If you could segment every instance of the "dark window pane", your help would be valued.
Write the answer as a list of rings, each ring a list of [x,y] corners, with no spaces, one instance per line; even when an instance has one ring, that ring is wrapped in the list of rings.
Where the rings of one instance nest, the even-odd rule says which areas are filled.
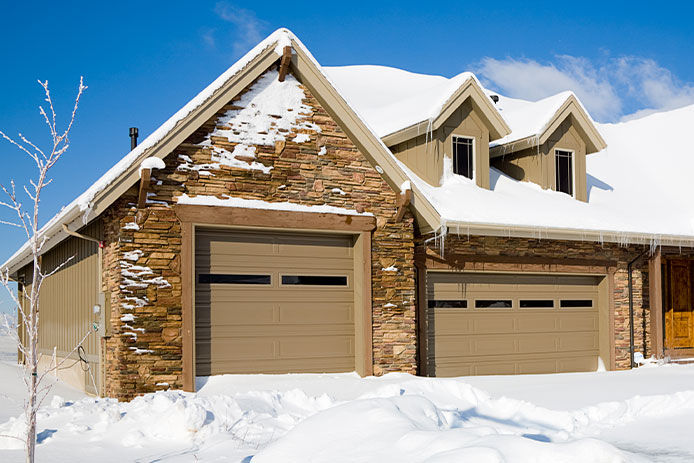
[[[593,306],[592,300],[561,300],[560,305],[563,308],[588,308]]]
[[[462,175],[470,179],[473,179],[473,141],[471,138],[453,137],[452,141],[453,145],[453,169],[455,174]]]
[[[512,308],[512,300],[475,300],[475,308]]]
[[[572,161],[573,153],[568,151],[556,150],[555,153],[556,179],[556,190],[573,196],[573,163]]]
[[[282,278],[282,285],[306,285],[329,286],[347,286],[347,276],[318,276],[296,275],[284,275]]]
[[[467,308],[467,300],[428,300],[428,308]]]
[[[266,285],[271,285],[271,275],[257,275],[235,274],[199,274],[199,283],[206,284],[243,284]]]
[[[554,308],[554,300],[520,300],[519,303],[520,308]]]

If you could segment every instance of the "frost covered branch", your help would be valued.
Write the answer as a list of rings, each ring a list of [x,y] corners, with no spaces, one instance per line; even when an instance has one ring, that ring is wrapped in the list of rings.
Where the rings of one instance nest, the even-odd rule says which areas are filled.
[[[31,254],[32,271],[27,281],[18,281],[18,295],[13,291],[11,275],[8,268],[0,269],[0,281],[10,295],[18,317],[16,327],[8,327],[8,331],[16,341],[23,360],[25,371],[24,380],[28,390],[28,397],[24,407],[27,422],[26,447],[26,462],[33,463],[36,443],[36,419],[38,410],[50,390],[51,384],[43,384],[46,378],[46,374],[57,369],[64,363],[65,359],[39,375],[38,371],[41,355],[38,351],[39,317],[39,296],[44,280],[62,269],[72,258],[68,259],[49,272],[42,272],[40,256],[48,237],[39,226],[39,216],[41,196],[44,189],[53,182],[48,173],[70,146],[69,138],[83,92],[87,89],[81,77],[70,118],[64,131],[58,129],[56,112],[47,81],[38,81],[44,92],[46,105],[39,106],[39,112],[47,125],[51,136],[50,149],[42,149],[20,132],[15,139],[0,130],[0,136],[16,147],[36,164],[36,177],[29,179],[28,184],[21,187],[31,202],[26,210],[16,192],[15,182],[11,180],[9,186],[0,183],[1,188],[7,199],[0,204],[17,216],[15,220],[0,220],[4,224],[22,229],[26,236]],[[93,331],[89,330],[69,354],[74,354]]]

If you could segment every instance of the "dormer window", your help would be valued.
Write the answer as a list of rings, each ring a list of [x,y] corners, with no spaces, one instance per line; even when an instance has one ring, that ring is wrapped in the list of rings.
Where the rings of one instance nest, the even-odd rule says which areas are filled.
[[[470,179],[474,179],[474,139],[469,137],[453,136],[452,138],[453,150],[453,170],[455,174],[464,176]]]
[[[562,192],[572,196],[574,195],[574,159],[572,151],[560,150],[555,150],[555,160],[556,182],[556,191]]]

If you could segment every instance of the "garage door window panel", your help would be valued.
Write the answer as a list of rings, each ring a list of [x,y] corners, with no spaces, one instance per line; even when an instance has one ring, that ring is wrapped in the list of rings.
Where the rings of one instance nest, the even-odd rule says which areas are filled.
[[[519,307],[522,309],[550,309],[554,308],[554,300],[544,299],[521,299],[519,302]]]
[[[428,300],[428,308],[449,308],[466,309],[468,306],[467,300]]]
[[[323,286],[346,287],[348,286],[348,280],[347,276],[336,276],[314,275],[281,275],[281,284],[284,286]]]
[[[593,301],[585,299],[562,299],[560,303],[560,308],[593,308]]]
[[[508,299],[509,300],[501,299],[488,299],[490,300],[484,299],[486,300],[475,300],[475,308],[480,309],[510,309],[513,307],[512,300]]]
[[[199,283],[204,284],[222,284],[245,285],[271,285],[272,281],[271,275],[253,274],[232,274],[210,273],[206,273],[204,274],[200,274],[198,278]]]

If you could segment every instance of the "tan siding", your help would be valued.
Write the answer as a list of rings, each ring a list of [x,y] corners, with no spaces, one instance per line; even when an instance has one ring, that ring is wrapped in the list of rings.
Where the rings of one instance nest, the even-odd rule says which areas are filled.
[[[587,201],[586,170],[586,145],[573,123],[572,118],[567,118],[548,139],[545,143],[538,147],[528,148],[517,152],[495,157],[492,161],[493,166],[510,176],[518,180],[532,182],[537,184],[546,189],[555,189],[555,149],[574,151],[575,197],[582,201]]]
[[[440,143],[436,137],[421,135],[417,137],[397,145],[392,148],[396,158],[404,163],[424,180],[433,185],[439,186],[442,170],[442,162],[443,158],[440,151]]]
[[[93,313],[93,306],[98,303],[99,280],[98,247],[96,243],[74,237],[70,237],[48,252],[42,258],[42,268],[44,273],[49,273],[72,257],[70,261],[54,274],[44,280],[41,290],[39,306],[39,349],[45,353],[52,354],[54,347],[59,353],[68,353],[82,338],[97,318]],[[86,353],[92,360],[98,355],[98,337],[92,334],[83,345]],[[100,224],[96,222],[80,230],[82,234],[97,237],[101,234]],[[31,266],[22,269],[27,282],[31,282]],[[26,291],[30,291],[29,284]]]
[[[468,98],[451,116],[441,127],[429,135],[423,134],[405,142],[400,143],[391,147],[395,156],[426,181],[432,185],[439,186],[444,167],[443,158],[452,156],[452,137],[456,135],[475,138],[475,158],[476,180],[478,185],[485,188],[489,188],[489,131],[486,125],[478,115],[476,110]]]

